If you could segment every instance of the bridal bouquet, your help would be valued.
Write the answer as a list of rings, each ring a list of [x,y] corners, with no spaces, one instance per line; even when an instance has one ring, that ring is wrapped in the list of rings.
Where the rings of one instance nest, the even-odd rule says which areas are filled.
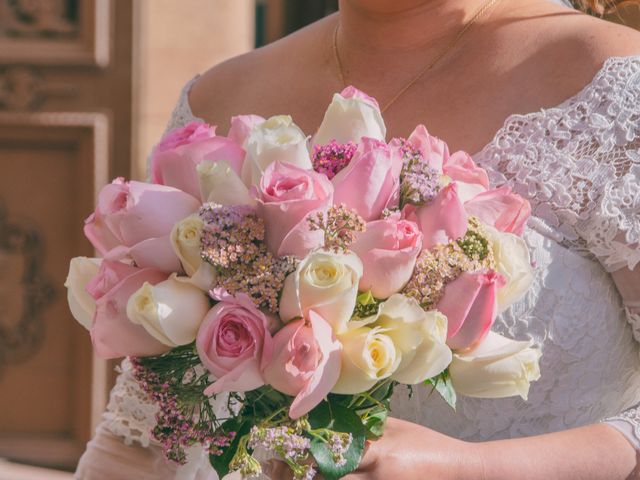
[[[394,389],[425,384],[455,407],[456,394],[490,398],[519,395],[526,399],[530,382],[539,378],[539,352],[527,341],[513,341],[490,330],[496,316],[527,292],[533,277],[528,250],[520,236],[530,213],[529,203],[505,187],[491,189],[487,175],[465,152],[449,153],[447,145],[419,125],[408,138],[385,142],[386,130],[377,102],[351,86],[334,97],[315,136],[309,138],[286,115],[266,119],[253,115],[233,117],[228,136],[216,135],[215,128],[199,121],[170,132],[157,146],[152,157],[152,182],[115,180],[101,190],[95,211],[86,221],[84,233],[101,255],[102,259],[73,258],[67,282],[70,308],[76,319],[89,329],[96,353],[104,358],[129,357],[138,383],[159,406],[154,438],[162,445],[168,458],[183,464],[192,445],[203,445],[220,477],[234,470],[251,477],[262,470],[254,452],[265,452],[287,463],[297,479],[312,478],[318,469],[326,479],[338,479],[358,467],[366,441],[381,437]]]

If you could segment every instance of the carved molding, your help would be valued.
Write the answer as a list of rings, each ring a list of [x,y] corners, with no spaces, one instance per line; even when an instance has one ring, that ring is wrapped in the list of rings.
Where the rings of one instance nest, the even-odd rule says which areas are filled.
[[[81,129],[90,131],[93,142],[94,180],[94,192],[99,192],[97,191],[109,181],[110,157],[109,128],[110,120],[106,113],[62,112],[39,112],[35,113],[19,112],[0,112],[0,129],[4,127],[33,127],[37,128],[56,127],[63,127]]]
[[[69,97],[76,96],[78,92],[78,87],[70,84],[58,84],[45,79],[42,75],[40,71],[33,68],[16,66],[4,69],[0,69],[0,110],[15,110],[19,111],[30,110],[37,110],[49,97]]]
[[[0,0],[0,64],[76,65],[91,65],[105,68],[110,63],[113,10],[113,0]]]
[[[44,246],[44,240],[37,226],[23,219],[19,221],[12,219],[0,200],[0,269],[3,273],[0,283],[0,376],[5,365],[24,361],[36,353],[42,342],[45,330],[40,314],[54,299],[57,289],[41,269]]]
[[[0,34],[15,37],[36,37],[40,36],[49,37],[71,36],[77,33],[78,28],[76,2],[68,0],[1,0],[0,5]]]

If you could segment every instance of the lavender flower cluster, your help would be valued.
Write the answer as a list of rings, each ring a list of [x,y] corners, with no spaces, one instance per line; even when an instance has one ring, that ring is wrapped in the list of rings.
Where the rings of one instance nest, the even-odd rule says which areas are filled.
[[[347,208],[344,204],[332,205],[326,212],[320,211],[308,218],[310,230],[322,230],[324,233],[324,248],[336,251],[335,252],[348,250],[349,246],[356,240],[357,233],[365,231],[365,221],[359,216],[355,210]]]
[[[401,139],[400,151],[403,159],[403,166],[400,178],[400,202],[401,206],[408,204],[419,206],[427,204],[433,200],[440,188],[439,173],[425,162],[421,151],[413,146],[408,140]]]
[[[241,292],[247,294],[258,307],[265,308],[277,313],[279,294],[283,287],[286,276],[297,268],[297,260],[292,256],[276,257],[266,250],[264,239],[265,230],[264,223],[250,206],[222,206],[214,204],[205,204],[200,211],[200,215],[205,223],[201,237],[202,257],[205,261],[216,267],[218,274],[214,288],[222,287],[232,295]]]
[[[184,464],[188,461],[185,448],[199,443],[213,455],[219,455],[223,452],[222,448],[228,447],[235,437],[235,432],[216,432],[208,421],[196,422],[197,416],[186,416],[180,407],[178,397],[172,393],[168,382],[162,382],[158,374],[143,366],[137,358],[130,357],[133,374],[141,388],[160,409],[156,416],[157,424],[152,433],[153,438],[159,443],[167,459],[179,464]]]

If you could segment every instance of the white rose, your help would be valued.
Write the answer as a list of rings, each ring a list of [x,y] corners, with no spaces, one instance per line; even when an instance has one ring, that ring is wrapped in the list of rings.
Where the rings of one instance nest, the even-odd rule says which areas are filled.
[[[422,309],[415,299],[399,294],[394,294],[386,301],[380,304],[378,313],[361,321],[351,322],[354,327],[361,325],[380,327],[385,334],[392,340],[398,356],[401,360],[395,372],[391,375],[392,379],[405,384],[415,384],[420,383],[439,374],[449,366],[452,358],[452,352],[446,344],[447,332],[447,319],[443,314],[437,311],[426,311]]]
[[[369,137],[385,142],[386,128],[380,110],[372,99],[354,89],[347,94],[347,89],[341,94],[334,94],[332,101],[326,111],[322,122],[312,141],[312,145],[324,145],[333,140],[339,143],[346,143],[350,141],[359,143],[362,137]]]
[[[492,227],[484,225],[485,229],[492,248],[496,264],[496,271],[506,278],[506,285],[498,290],[497,295],[498,313],[502,312],[522,297],[530,287],[534,279],[534,271],[531,265],[529,249],[522,238],[511,233],[501,232]]]
[[[401,357],[397,355],[395,346],[391,338],[385,334],[383,329],[379,328],[359,327],[337,336],[342,346],[342,361],[339,379],[331,392],[341,394],[354,394],[361,393],[370,389],[379,381],[388,377],[394,373],[401,361]]]
[[[160,342],[171,347],[188,344],[194,341],[200,325],[210,307],[208,298],[199,288],[173,274],[170,278],[155,285],[145,282],[142,287],[129,298],[126,309],[129,320],[133,323],[143,326],[147,332]]]
[[[308,255],[299,265],[296,271],[292,273],[286,278],[280,303],[280,316],[283,321],[288,321],[296,317],[304,316],[309,309],[313,309],[328,322],[336,333],[342,332],[351,317],[355,306],[359,283],[363,270],[362,261],[352,252],[345,254],[326,251],[316,251]]]
[[[265,169],[275,161],[289,163],[305,169],[312,169],[312,165],[306,137],[300,128],[294,124],[290,116],[281,115],[272,117],[254,127],[246,138],[244,145],[246,155],[242,171],[242,179],[246,186],[258,185]]]
[[[67,297],[70,310],[74,318],[87,329],[91,328],[92,322],[96,307],[94,298],[86,291],[86,287],[89,282],[98,272],[102,259],[98,258],[74,257],[70,262],[68,275],[64,284],[67,289]]]
[[[202,198],[207,202],[211,202],[222,205],[251,205],[255,204],[255,200],[251,198],[248,189],[237,174],[231,167],[228,162],[222,160],[214,162],[209,160],[206,160],[198,164],[196,168],[199,180]]]
[[[201,256],[201,238],[204,222],[197,213],[185,218],[174,225],[170,237],[171,243],[174,251],[178,257],[185,271],[191,278],[191,282],[203,290],[208,291],[216,280],[216,272],[214,267],[203,260]]]
[[[531,341],[516,341],[508,339],[494,332],[489,332],[487,336],[476,348],[469,352],[455,354],[449,369],[453,385],[457,393],[466,396],[484,398],[499,398],[519,395],[526,400],[529,392],[530,382],[540,379],[539,359],[542,355],[539,349],[531,348]]]

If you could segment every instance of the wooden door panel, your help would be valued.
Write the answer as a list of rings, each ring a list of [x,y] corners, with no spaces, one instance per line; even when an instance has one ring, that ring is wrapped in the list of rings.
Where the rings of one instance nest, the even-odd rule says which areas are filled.
[[[95,254],[82,233],[83,220],[92,211],[97,192],[111,177],[129,174],[131,162],[131,120],[133,9],[131,0],[0,0],[0,458],[36,465],[73,470],[104,409],[108,395],[113,365],[94,358],[88,332],[74,321],[68,309],[64,284],[71,256]],[[0,479],[6,473],[0,464]]]
[[[106,379],[93,375],[93,359],[86,331],[74,321],[68,310],[64,284],[70,258],[82,254],[92,256],[92,249],[81,233],[82,221],[91,207],[97,187],[106,181],[108,151],[107,118],[101,114],[68,114],[35,113],[31,114],[0,114],[0,204],[3,212],[0,230],[0,252],[4,261],[0,261],[0,296],[6,305],[0,312],[2,339],[13,338],[0,353],[0,455],[36,464],[72,468],[90,436],[92,414],[95,419],[104,407],[107,391],[91,390],[92,380],[103,385]],[[27,308],[35,301],[39,308]]]

